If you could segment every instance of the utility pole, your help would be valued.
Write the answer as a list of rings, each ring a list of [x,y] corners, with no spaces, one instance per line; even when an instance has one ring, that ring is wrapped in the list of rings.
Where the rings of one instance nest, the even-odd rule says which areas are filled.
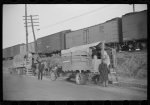
[[[132,5],[133,8],[133,12],[135,12],[135,4],[130,4],[128,5]]]
[[[35,35],[34,28],[33,26],[40,26],[38,25],[33,25],[33,23],[40,23],[38,22],[33,22],[33,20],[39,20],[37,19],[32,19],[33,16],[39,16],[37,15],[32,15],[28,16],[27,13],[27,4],[25,4],[25,16],[22,16],[26,18],[24,19],[25,21],[26,35],[26,63],[27,71],[27,75],[30,74],[30,70],[32,69],[28,68],[29,59],[29,55],[28,42],[28,27],[32,26],[32,28],[34,39],[35,52],[37,53],[37,47]],[[31,22],[27,22],[27,20],[31,20]],[[32,23],[30,25],[27,23]]]
[[[40,23],[38,22],[33,22],[32,14],[31,16],[30,14],[31,19],[31,23],[32,29],[34,40],[35,52],[38,53],[37,50],[37,43],[34,30],[34,26],[33,23]]]
[[[34,43],[35,51],[37,54],[37,50],[38,46],[37,48],[37,43],[35,35],[34,26],[40,26],[35,23],[40,23],[35,20],[40,20],[38,18],[34,18],[38,16],[39,15],[30,15],[28,16],[22,16],[28,19],[27,20],[31,21],[30,22],[26,22],[28,23],[27,27],[31,27],[32,29],[34,39]],[[27,23],[25,23],[25,24],[26,24]],[[38,30],[39,30],[39,29],[38,28]]]
[[[26,33],[26,50],[27,60],[28,58],[28,32],[27,19],[27,4],[25,4],[25,21]]]
[[[135,12],[135,4],[133,4],[133,12]]]

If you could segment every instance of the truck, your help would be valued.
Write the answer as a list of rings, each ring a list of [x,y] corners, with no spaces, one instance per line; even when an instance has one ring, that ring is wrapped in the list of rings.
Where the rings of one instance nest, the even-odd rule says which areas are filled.
[[[109,77],[110,82],[113,83],[117,82],[117,76],[115,71],[116,67],[116,50],[107,46],[103,43],[105,43],[104,41],[102,42],[98,42],[85,45],[83,45],[64,50],[61,50],[61,60],[62,64],[61,66],[61,70],[59,70],[56,68],[52,69],[50,75],[51,80],[55,81],[59,76],[60,73],[68,75],[69,79],[74,78],[75,78],[76,84],[81,85],[86,83],[88,81],[86,80],[92,81],[95,77],[99,77],[96,75],[100,75],[98,69],[99,65],[101,62],[102,57],[106,57],[106,58],[110,59],[110,62],[106,61],[107,64],[110,70]]]
[[[33,74],[32,71],[32,58],[35,58],[35,60],[37,56],[35,54],[29,53],[28,55],[28,59],[27,59],[25,54],[20,54],[22,53],[18,54],[15,56],[14,55],[13,61],[13,65],[10,69],[9,67],[10,73],[17,74],[25,74],[29,75]]]

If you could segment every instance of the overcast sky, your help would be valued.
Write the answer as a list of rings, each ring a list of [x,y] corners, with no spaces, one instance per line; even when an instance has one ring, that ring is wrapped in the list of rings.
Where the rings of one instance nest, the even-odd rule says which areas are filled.
[[[28,15],[38,15],[39,21],[39,27],[35,27],[36,38],[38,38],[52,34],[61,31],[71,29],[71,30],[75,30],[83,28],[102,23],[106,21],[116,17],[120,17],[125,14],[133,11],[133,9],[132,5],[124,4],[73,4],[29,4],[28,3],[27,8]],[[23,17],[25,14],[25,5],[23,4],[7,4],[3,5],[3,48],[9,47],[15,45],[23,43],[26,43],[26,36]],[[145,10],[147,9],[147,5],[145,4],[135,4],[135,11],[140,11]],[[31,27],[28,28],[29,34],[29,42],[30,42],[34,41],[32,32]],[[38,32],[37,29],[41,29]]]

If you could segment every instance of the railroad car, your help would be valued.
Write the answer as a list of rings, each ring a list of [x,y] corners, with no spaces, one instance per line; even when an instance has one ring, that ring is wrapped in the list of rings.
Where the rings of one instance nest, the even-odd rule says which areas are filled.
[[[147,34],[147,10],[144,10],[144,11],[129,13],[122,16],[122,31],[124,44],[128,47],[134,49],[140,48],[141,49],[146,46]]]
[[[11,47],[10,47],[3,49],[3,56],[4,58],[8,58],[12,57],[11,52]]]
[[[66,39],[66,47],[67,49],[73,47],[77,46],[82,45],[88,44],[100,41],[105,40],[106,43],[109,43],[114,45],[114,43],[118,43],[122,42],[122,36],[121,19],[119,18],[116,18],[112,19],[101,24],[100,24],[93,26],[78,30],[70,32],[65,35]]]
[[[21,53],[20,50],[20,46],[25,45],[23,44],[17,44],[19,45],[12,46],[12,52],[11,50],[12,54],[13,57]]]
[[[35,53],[35,47],[34,42],[30,42],[32,43],[28,43],[28,51],[31,53]],[[22,45],[20,47],[20,54],[22,55],[26,55],[26,44]]]
[[[66,49],[65,36],[66,33],[70,32],[70,30],[66,30],[61,32],[60,32],[50,35],[40,38],[37,39],[38,52],[41,53],[45,53],[43,54],[47,53],[51,53],[55,51],[59,51],[65,49]]]
[[[20,54],[20,46],[24,45],[22,44],[18,44],[4,49],[3,50],[3,58],[15,57],[13,56]]]
[[[6,59],[7,57],[7,48],[3,49],[3,58]]]

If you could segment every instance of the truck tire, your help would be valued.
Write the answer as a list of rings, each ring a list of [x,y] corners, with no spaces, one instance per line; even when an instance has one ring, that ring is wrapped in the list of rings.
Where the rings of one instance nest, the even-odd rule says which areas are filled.
[[[53,82],[54,81],[57,79],[57,76],[55,72],[53,71],[51,71],[50,74],[50,78]]]
[[[75,81],[76,79],[76,84],[81,85],[82,85],[86,83],[86,76],[85,75],[81,73],[77,73],[76,76]]]

